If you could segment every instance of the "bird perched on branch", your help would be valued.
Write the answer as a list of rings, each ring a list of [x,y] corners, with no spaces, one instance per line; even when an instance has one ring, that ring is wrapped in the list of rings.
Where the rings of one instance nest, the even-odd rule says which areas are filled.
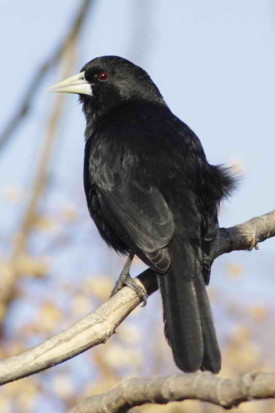
[[[113,55],[96,58],[85,65],[79,73],[54,86],[53,91],[79,94],[86,120],[86,142],[84,168],[84,183],[89,211],[103,239],[118,252],[129,256],[114,291],[126,284],[137,291],[144,301],[146,300],[142,289],[136,285],[129,275],[131,260],[135,254],[157,274],[163,302],[165,333],[172,350],[175,362],[182,371],[209,370],[216,373],[220,370],[221,358],[205,285],[209,283],[211,260],[211,249],[218,230],[217,213],[221,199],[229,194],[235,183],[229,170],[208,163],[199,139],[190,128],[171,112],[155,84],[144,70],[125,59]]]

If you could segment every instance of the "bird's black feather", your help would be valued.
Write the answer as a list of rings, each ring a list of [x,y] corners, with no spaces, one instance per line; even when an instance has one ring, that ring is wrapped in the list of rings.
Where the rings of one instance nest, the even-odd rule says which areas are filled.
[[[220,354],[205,286],[210,277],[210,266],[207,260],[218,230],[217,213],[221,199],[229,194],[235,182],[225,168],[209,165],[199,139],[192,130],[172,113],[165,103],[159,91],[145,71],[124,59],[112,56],[92,60],[82,69],[93,90],[93,96],[80,96],[87,122],[86,131],[86,146],[84,168],[84,182],[88,208],[104,240],[118,252],[135,254],[157,272],[164,306],[164,318],[166,335],[171,346],[176,364],[184,371],[207,370],[218,372],[220,368]],[[109,80],[104,83],[98,81],[98,73],[103,70],[109,74]]]

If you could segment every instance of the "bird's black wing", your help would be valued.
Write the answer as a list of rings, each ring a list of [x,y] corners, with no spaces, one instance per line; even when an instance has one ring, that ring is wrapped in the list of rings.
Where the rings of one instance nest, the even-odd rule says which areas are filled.
[[[91,150],[89,158],[89,174],[93,181],[98,191],[98,196],[102,210],[109,223],[125,242],[131,244],[138,255],[150,264],[160,271],[166,271],[170,264],[168,252],[165,248],[173,236],[175,227],[172,213],[160,191],[155,187],[143,184],[137,178],[133,179],[126,176],[125,167],[123,168],[119,161],[119,156],[115,156],[109,153],[108,156],[99,156],[99,151]]]

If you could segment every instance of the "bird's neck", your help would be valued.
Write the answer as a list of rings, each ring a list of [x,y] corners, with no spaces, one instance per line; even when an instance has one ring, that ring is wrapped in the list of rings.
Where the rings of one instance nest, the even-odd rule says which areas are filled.
[[[83,103],[83,111],[85,115],[86,120],[85,139],[87,140],[94,133],[98,126],[103,120],[108,122],[108,117],[116,114],[116,112],[119,116],[123,116],[122,113],[128,113],[133,110],[135,111],[137,107],[142,108],[146,107],[148,105],[156,105],[167,106],[165,102],[162,97],[158,99],[150,101],[146,99],[135,98],[126,100],[120,102],[120,104],[106,106],[89,101]]]

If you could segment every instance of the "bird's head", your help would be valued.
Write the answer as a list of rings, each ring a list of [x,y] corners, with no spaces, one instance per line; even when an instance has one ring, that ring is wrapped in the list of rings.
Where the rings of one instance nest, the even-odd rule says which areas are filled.
[[[101,115],[110,112],[128,101],[133,100],[153,101],[159,103],[165,103],[158,89],[149,76],[144,70],[125,59],[115,56],[104,56],[93,59],[83,66],[79,74],[70,77],[50,88],[53,92],[70,93],[78,94],[83,105],[84,112],[87,116],[96,114]]]

